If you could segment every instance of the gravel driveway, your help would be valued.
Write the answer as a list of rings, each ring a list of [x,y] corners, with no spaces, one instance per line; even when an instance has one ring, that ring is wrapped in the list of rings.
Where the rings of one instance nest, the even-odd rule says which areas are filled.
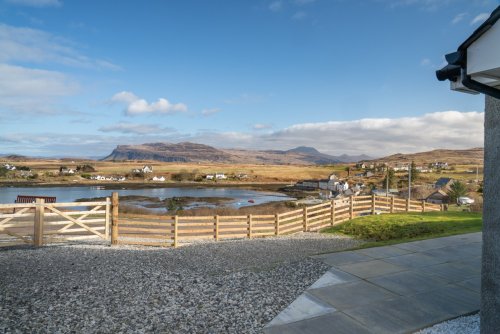
[[[13,249],[0,251],[0,333],[108,333],[112,332],[149,333],[259,333],[264,325],[268,322],[325,272],[330,268],[321,262],[307,257],[313,254],[340,250],[356,246],[359,242],[348,238],[317,234],[301,233],[294,236],[249,240],[201,243],[174,249],[112,247],[95,245],[51,246],[38,249]]]

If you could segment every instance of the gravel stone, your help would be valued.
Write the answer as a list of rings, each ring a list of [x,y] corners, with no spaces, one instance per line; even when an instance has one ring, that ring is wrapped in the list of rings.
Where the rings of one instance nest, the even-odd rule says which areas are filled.
[[[480,334],[480,322],[479,313],[474,315],[460,317],[444,322],[435,325],[431,327],[427,328],[415,333],[416,334]]]
[[[48,246],[37,249],[16,248],[0,250],[0,333],[157,333],[260,333],[263,327],[326,271],[330,268],[320,261],[308,257],[311,255],[341,250],[357,246],[360,242],[349,238],[313,233],[300,233],[295,235],[260,239],[216,242],[199,242],[175,249],[81,244]]]

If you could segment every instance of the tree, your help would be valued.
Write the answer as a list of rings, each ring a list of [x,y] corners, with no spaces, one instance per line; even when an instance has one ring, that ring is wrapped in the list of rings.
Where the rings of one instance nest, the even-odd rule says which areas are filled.
[[[450,198],[450,203],[456,203],[457,199],[460,197],[467,195],[468,191],[466,185],[460,181],[456,181],[450,186],[450,190],[448,191],[448,195]]]
[[[416,165],[414,161],[413,160],[410,166],[411,170],[411,181],[412,183],[416,180],[418,179],[420,172],[421,171],[417,170]]]
[[[395,172],[393,169],[389,168],[387,169],[386,175],[383,181],[383,187],[385,188],[387,184],[387,180],[389,183],[389,188],[393,188],[396,182]]]

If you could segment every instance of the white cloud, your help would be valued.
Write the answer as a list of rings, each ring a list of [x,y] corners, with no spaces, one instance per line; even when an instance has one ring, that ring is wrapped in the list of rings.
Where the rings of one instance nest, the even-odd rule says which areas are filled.
[[[70,79],[65,74],[58,72],[38,69],[34,69],[0,63],[0,112],[4,109],[8,115],[13,111],[22,113],[37,114],[54,114],[59,113],[61,108],[54,105],[54,100],[57,98],[74,94],[79,90],[78,84]]]
[[[82,54],[76,49],[74,44],[70,41],[41,30],[22,27],[15,27],[0,23],[0,58],[0,62],[8,62],[53,63],[75,67],[97,69],[120,70],[119,66],[105,60],[90,58]]]
[[[62,5],[62,2],[58,0],[6,0],[6,2],[13,4],[26,6],[37,7],[57,7]]]
[[[125,114],[130,116],[134,115],[149,114],[157,113],[155,114],[170,114],[178,112],[187,112],[187,107],[184,103],[171,104],[168,100],[164,98],[160,98],[155,102],[149,103],[144,99],[139,98],[132,92],[123,91],[116,94],[111,98],[111,102],[125,104]]]
[[[99,131],[104,132],[116,132],[126,134],[135,134],[140,135],[153,134],[170,133],[174,131],[172,128],[163,128],[157,125],[153,124],[139,124],[123,122],[99,128]]]
[[[318,123],[307,123],[294,125],[284,129],[265,134],[231,133],[201,133],[188,139],[216,146],[270,149],[285,149],[300,146],[309,146],[314,147],[322,152],[336,155],[345,153],[350,154],[368,154],[372,156],[382,156],[400,152],[405,153],[412,153],[440,148],[461,149],[483,146],[483,134],[484,112],[467,112],[449,111],[431,113],[416,117],[372,119],[364,119],[349,121],[334,121]]]
[[[0,97],[5,98],[49,97],[70,95],[76,92],[78,85],[67,78],[67,76],[59,72],[21,67],[5,64],[0,64]]]
[[[473,19],[470,23],[471,25],[475,25],[475,24],[484,22],[485,21],[489,18],[490,14],[488,13],[482,13],[473,18]]]
[[[469,112],[447,111],[426,114],[414,117],[360,119],[360,120],[297,124],[284,129],[264,133],[256,132],[202,132],[195,134],[184,134],[176,132],[146,133],[136,136],[102,136],[79,134],[75,133],[70,135],[59,134],[13,133],[1,133],[0,140],[4,151],[16,152],[20,154],[34,154],[30,152],[41,152],[46,155],[107,155],[117,145],[122,144],[166,141],[170,142],[187,141],[196,142],[223,148],[274,149],[288,149],[299,146],[311,146],[322,152],[334,155],[347,154],[367,154],[374,157],[379,157],[397,153],[415,153],[439,148],[462,149],[483,146],[483,134],[484,112]],[[136,130],[132,125],[117,124],[115,128],[101,129],[129,134]],[[156,130],[156,125],[144,125],[151,126]]]
[[[463,20],[468,14],[469,13],[460,13],[455,16],[451,22],[453,24],[457,24]]]
[[[283,10],[283,1],[279,0],[277,1],[273,1],[273,2],[269,4],[268,8],[272,11],[276,12],[281,10],[282,8]]]
[[[259,123],[255,124],[251,127],[255,130],[260,130],[271,129],[272,127],[272,125],[270,124],[262,123]]]
[[[217,108],[213,108],[209,109],[206,109],[202,110],[201,114],[204,116],[209,116],[213,115],[222,111],[221,109]]]
[[[304,19],[307,15],[304,11],[299,11],[295,13],[292,17],[293,20],[300,20]]]

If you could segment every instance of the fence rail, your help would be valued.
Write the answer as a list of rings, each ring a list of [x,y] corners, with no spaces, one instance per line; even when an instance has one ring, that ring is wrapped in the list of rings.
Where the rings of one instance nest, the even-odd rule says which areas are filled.
[[[323,228],[336,225],[358,216],[383,213],[441,211],[443,207],[439,205],[390,197],[368,196],[351,197],[347,199],[332,200],[327,202],[283,213],[271,215],[211,216],[162,216],[128,215],[118,214],[119,196],[114,192],[112,200],[113,212],[112,244],[134,244],[164,246],[176,246],[180,243],[195,240],[210,239],[215,240],[243,238],[251,238],[291,234],[306,231],[317,231]]]
[[[181,243],[204,239],[219,240],[241,238],[255,238],[290,234],[306,231],[317,231],[323,228],[336,225],[358,216],[383,213],[442,211],[441,205],[390,197],[362,196],[339,199],[278,214],[225,216],[186,216],[119,214],[119,201],[117,192],[104,201],[64,203],[45,203],[43,199],[37,199],[36,203],[18,204],[0,204],[0,246],[19,244],[31,244],[38,246],[54,241],[77,240],[91,237],[110,240],[112,244],[122,244],[176,247]]]

